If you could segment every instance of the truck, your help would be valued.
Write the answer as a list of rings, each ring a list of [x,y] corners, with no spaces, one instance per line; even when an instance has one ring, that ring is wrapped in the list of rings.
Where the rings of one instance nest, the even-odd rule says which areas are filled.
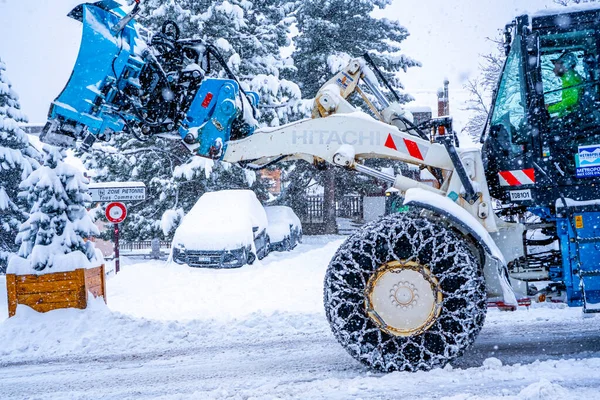
[[[512,311],[531,296],[548,301],[561,300],[588,313],[600,311],[600,223],[600,200],[600,124],[599,101],[600,9],[573,10],[559,14],[548,12],[517,17],[504,28],[506,59],[493,99],[492,109],[481,138],[482,148],[459,148],[449,117],[437,118],[418,126],[394,97],[393,89],[368,55],[351,60],[347,66],[323,85],[314,99],[311,117],[277,127],[261,128],[256,123],[258,95],[244,90],[215,47],[200,40],[181,38],[176,22],[166,21],[159,32],[151,32],[136,21],[140,2],[128,11],[109,0],[77,6],[69,15],[83,22],[83,37],[77,61],[66,87],[52,103],[41,140],[51,143],[88,149],[98,140],[107,140],[114,134],[131,135],[143,141],[154,135],[181,139],[193,155],[259,169],[286,160],[303,160],[318,166],[327,165],[351,170],[385,181],[401,198],[387,215],[368,224],[347,238],[330,261],[324,281],[324,308],[334,336],[357,361],[379,371],[418,371],[441,367],[460,356],[475,340],[483,325],[489,303]],[[412,164],[429,171],[439,182],[437,189],[405,176],[388,174],[364,164],[365,159],[382,158]],[[556,65],[568,63],[570,82],[557,78]],[[211,61],[220,65],[227,79],[210,78]],[[357,94],[364,102],[366,113],[349,103],[350,94]],[[536,289],[535,282],[551,282],[544,288]]]

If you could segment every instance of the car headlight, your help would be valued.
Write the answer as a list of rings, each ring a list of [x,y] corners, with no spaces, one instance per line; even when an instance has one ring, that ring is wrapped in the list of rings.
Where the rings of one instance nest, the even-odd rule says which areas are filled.
[[[228,263],[236,261],[238,261],[238,259],[234,253],[229,251],[226,251],[223,257],[223,262]]]

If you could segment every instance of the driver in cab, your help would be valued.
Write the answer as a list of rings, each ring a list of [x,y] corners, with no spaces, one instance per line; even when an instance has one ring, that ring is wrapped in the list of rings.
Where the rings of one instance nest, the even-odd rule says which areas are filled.
[[[561,79],[562,87],[560,101],[546,106],[548,111],[552,116],[563,117],[571,113],[578,106],[581,96],[581,85],[585,80],[575,70],[577,63],[576,57],[573,53],[565,52],[557,58],[552,61],[554,67],[553,71],[555,75]]]

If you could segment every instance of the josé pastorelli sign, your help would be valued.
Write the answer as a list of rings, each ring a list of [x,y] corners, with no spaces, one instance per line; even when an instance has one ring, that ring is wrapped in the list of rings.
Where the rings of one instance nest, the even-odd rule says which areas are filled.
[[[89,193],[92,198],[92,201],[99,202],[128,201],[136,201],[145,200],[146,196],[146,188],[144,182],[103,182],[101,183],[92,183],[88,185]]]

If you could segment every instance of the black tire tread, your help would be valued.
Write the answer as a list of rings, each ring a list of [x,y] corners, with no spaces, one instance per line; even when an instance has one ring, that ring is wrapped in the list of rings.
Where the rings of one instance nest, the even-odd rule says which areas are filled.
[[[465,349],[472,344],[482,327],[486,311],[486,292],[479,254],[462,234],[450,228],[441,217],[437,218],[430,213],[413,211],[388,216],[367,225],[347,239],[334,255],[325,276],[324,299],[326,314],[335,337],[354,358],[371,368],[383,371],[405,371],[428,370],[439,367],[460,356]],[[441,314],[431,328],[422,334],[409,337],[398,337],[381,330],[366,314],[365,307],[364,290],[370,277],[382,264],[393,260],[415,261],[429,267],[440,283],[444,297]]]

